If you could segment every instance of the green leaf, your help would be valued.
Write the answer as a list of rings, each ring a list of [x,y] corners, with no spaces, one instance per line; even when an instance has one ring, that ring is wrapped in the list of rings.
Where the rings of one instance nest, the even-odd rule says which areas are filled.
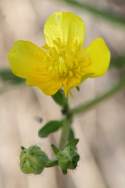
[[[53,143],[51,146],[54,153],[56,156],[58,154],[59,150]]]
[[[67,100],[67,99],[64,94],[62,90],[59,90],[57,93],[52,96],[52,97],[56,103],[63,107],[67,106],[68,101]]]
[[[19,78],[12,74],[12,72],[8,69],[0,69],[0,79],[3,81],[7,81],[13,84],[21,84],[25,81],[23,79]]]
[[[51,133],[55,132],[56,131],[61,127],[63,126],[64,120],[59,120],[61,121],[53,120],[55,121],[50,121],[47,123],[39,130],[38,135],[41,137],[46,137]]]

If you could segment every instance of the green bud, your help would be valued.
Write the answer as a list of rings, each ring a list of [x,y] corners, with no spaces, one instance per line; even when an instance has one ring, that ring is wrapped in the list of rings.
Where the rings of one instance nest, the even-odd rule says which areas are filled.
[[[79,160],[79,157],[80,159],[78,152],[77,154],[76,144],[78,143],[78,139],[74,139],[70,142],[69,142],[63,150],[59,150],[58,152],[58,149],[54,146],[52,146],[53,149],[55,154],[56,154],[58,162],[58,164],[62,170],[64,174],[66,174],[68,169],[75,169]]]
[[[33,146],[32,146],[28,148],[27,149],[22,147],[22,150],[20,156],[20,167],[23,172],[27,174],[33,173],[34,174],[39,174],[43,171],[45,167],[48,162],[48,158],[46,154],[41,150],[41,148],[35,145]]]

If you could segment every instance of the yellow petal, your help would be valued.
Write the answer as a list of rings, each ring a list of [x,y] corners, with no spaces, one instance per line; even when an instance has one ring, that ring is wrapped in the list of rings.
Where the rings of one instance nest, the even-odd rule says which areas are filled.
[[[49,70],[48,72],[49,63],[51,62],[47,62],[46,59],[46,55],[43,49],[39,47],[28,41],[17,41],[13,46],[8,55],[9,60],[10,62],[11,68],[14,74],[20,77],[25,78],[27,82],[29,85],[39,87],[45,94],[50,95],[54,94],[61,86],[60,81],[59,83],[57,78],[50,74]]]
[[[90,61],[90,65],[88,69],[88,73],[92,74],[91,75],[90,77],[94,77],[101,76],[106,72],[109,66],[110,62],[110,51],[104,40],[102,38],[98,38],[92,42],[86,50],[88,57]]]
[[[52,47],[57,43],[61,42],[61,44],[65,45],[69,45],[71,46],[75,44],[76,44],[79,46],[80,44],[81,46],[84,40],[85,34],[85,26],[83,20],[78,16],[71,12],[57,12],[53,14],[47,19],[47,20],[44,27],[44,33],[46,41],[48,45],[48,46]]]
[[[8,57],[12,71],[15,75],[25,78],[26,78],[32,74],[35,73],[37,73],[41,67],[41,66],[45,66],[44,60],[45,58],[45,54],[43,50],[37,46],[32,43],[28,41],[23,41],[19,40],[21,41],[16,41],[11,49],[8,54]]]
[[[80,83],[81,79],[79,78],[75,78],[75,77],[71,79],[68,79],[64,82],[63,83],[64,91],[66,96],[69,92],[69,90],[73,88],[73,87],[77,87]]]
[[[60,81],[56,79],[52,79],[50,75],[46,75],[46,77],[42,77],[42,75],[40,79],[30,78],[27,80],[27,84],[31,86],[35,86],[39,88],[47,95],[52,95],[56,93],[61,87],[61,82],[58,82]]]

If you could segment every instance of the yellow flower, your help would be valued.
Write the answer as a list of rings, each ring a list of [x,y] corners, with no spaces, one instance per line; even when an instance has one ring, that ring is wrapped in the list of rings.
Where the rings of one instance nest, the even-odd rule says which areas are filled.
[[[47,20],[44,26],[45,45],[43,47],[39,47],[29,41],[25,41],[21,40],[15,42],[12,48],[9,52],[8,56],[12,70],[14,74],[25,79],[29,85],[39,87],[44,93],[48,95],[52,95],[56,93],[59,89],[63,88],[66,95],[70,89],[77,86],[84,80],[90,77],[96,77],[101,76],[107,71],[110,61],[110,52],[106,44],[102,38],[97,38],[87,47],[82,46],[84,41],[85,35],[85,25],[80,17],[71,12],[54,12]]]

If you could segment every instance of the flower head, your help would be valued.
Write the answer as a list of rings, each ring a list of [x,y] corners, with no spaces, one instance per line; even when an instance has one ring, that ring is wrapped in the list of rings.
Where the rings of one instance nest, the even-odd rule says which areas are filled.
[[[83,47],[84,40],[85,36],[85,25],[82,19],[78,16],[71,12],[56,12],[49,17],[46,22],[44,26],[45,45],[43,47],[39,47],[29,41],[16,41],[10,51],[8,56],[12,70],[14,74],[25,79],[29,85],[39,87],[44,93],[48,95],[52,95],[56,93],[60,89],[64,89],[66,95],[70,89],[77,86],[84,80],[88,78],[96,77],[101,76],[107,71],[110,61],[110,52],[106,44],[102,38],[98,38],[93,41],[88,47]]]

